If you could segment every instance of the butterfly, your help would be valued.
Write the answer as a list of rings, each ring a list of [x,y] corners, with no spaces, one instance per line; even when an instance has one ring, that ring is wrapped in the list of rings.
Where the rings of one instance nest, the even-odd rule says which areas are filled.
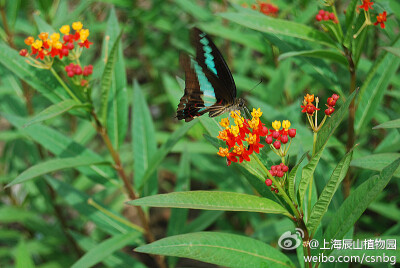
[[[190,35],[191,42],[196,51],[196,57],[195,59],[185,54],[181,54],[180,59],[180,63],[185,72],[185,89],[184,94],[180,100],[177,111],[177,118],[180,120],[185,119],[185,122],[189,122],[195,118],[209,112],[209,117],[214,117],[222,114],[226,112],[243,108],[245,103],[243,99],[236,97],[237,92],[234,80],[226,62],[218,49],[209,36],[198,28],[193,28]]]

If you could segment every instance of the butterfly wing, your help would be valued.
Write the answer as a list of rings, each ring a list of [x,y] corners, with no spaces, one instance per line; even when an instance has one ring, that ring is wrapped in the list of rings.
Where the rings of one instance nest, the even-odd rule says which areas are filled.
[[[196,48],[196,60],[202,68],[210,71],[211,75],[215,76],[219,82],[214,88],[216,95],[218,99],[223,100],[223,104],[226,105],[233,104],[235,101],[237,92],[234,80],[226,62],[225,61],[222,55],[209,36],[198,28],[193,28],[191,34],[191,41],[192,45]]]

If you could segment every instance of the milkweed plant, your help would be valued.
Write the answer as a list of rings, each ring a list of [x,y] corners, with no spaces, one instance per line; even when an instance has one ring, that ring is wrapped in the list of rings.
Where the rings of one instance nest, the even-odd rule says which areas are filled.
[[[0,266],[109,267],[177,267],[198,265],[197,261],[228,267],[328,267],[336,262],[350,262],[371,265],[382,262],[393,266],[397,261],[399,180],[390,180],[399,176],[399,81],[396,77],[400,63],[399,19],[400,5],[395,1],[350,0],[346,1],[205,1],[177,1],[170,2],[148,1],[137,3],[126,1],[55,1],[47,7],[40,0],[31,5],[22,2],[0,1],[1,26],[0,61],[1,166],[0,244],[7,247],[0,253]],[[244,109],[232,109],[215,118],[204,115],[189,122],[178,122],[175,118],[175,109],[184,86],[178,66],[179,50],[191,51],[185,37],[193,24],[216,38],[227,60],[246,103]],[[250,92],[260,75],[264,81]]]

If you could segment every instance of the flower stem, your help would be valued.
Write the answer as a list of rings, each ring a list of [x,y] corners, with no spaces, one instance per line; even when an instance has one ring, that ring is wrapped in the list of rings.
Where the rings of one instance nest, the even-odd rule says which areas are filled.
[[[80,104],[82,103],[76,96],[68,87],[64,82],[53,68],[50,68],[50,70],[54,76],[58,81],[61,85],[66,91],[74,100]]]
[[[296,215],[296,219],[300,219],[301,217],[300,213],[299,212],[295,207],[293,203],[289,197],[287,195],[281,186],[279,182],[277,182],[273,176],[272,176],[268,170],[262,163],[258,157],[259,156],[254,155],[254,158],[265,173],[272,181],[279,191],[279,193],[285,201],[290,207],[295,215]]]

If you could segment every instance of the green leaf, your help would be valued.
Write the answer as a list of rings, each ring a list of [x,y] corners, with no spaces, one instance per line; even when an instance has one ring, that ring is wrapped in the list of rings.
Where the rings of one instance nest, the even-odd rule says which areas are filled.
[[[262,14],[234,13],[222,13],[219,15],[226,19],[244,26],[252,29],[267,33],[280,34],[297,38],[330,46],[335,48],[335,44],[331,38],[327,35],[322,32],[300,23],[279,19],[269,17]]]
[[[173,256],[189,258],[226,267],[295,267],[288,257],[274,248],[266,244],[252,238],[231,234],[212,232],[201,232],[174,236],[162,239],[147,245],[136,248],[135,251],[144,253]]]
[[[39,92],[53,103],[57,103],[64,99],[69,99],[66,92],[61,86],[57,80],[51,75],[48,70],[39,69],[32,66],[25,62],[25,58],[20,56],[17,51],[2,43],[0,43],[0,63],[18,77],[29,84],[33,88]]]
[[[360,90],[360,93],[357,100],[358,105],[355,117],[355,129],[356,133],[359,133],[363,127],[367,124],[374,115],[380,104],[391,80],[400,64],[400,58],[388,53],[383,53],[382,57],[376,62],[372,66]],[[394,47],[400,46],[400,38],[395,42]]]
[[[146,100],[137,81],[134,81],[133,92],[132,131],[131,129],[134,161],[133,165],[134,175],[134,181],[135,189],[143,184],[143,194],[144,196],[156,194],[158,190],[158,183],[156,174],[153,174],[149,180],[144,185],[143,179],[151,159],[155,154],[157,150],[156,144],[155,131],[152,118],[146,102]]]
[[[396,128],[400,128],[400,119],[396,119],[396,120],[389,121],[381,124],[374,127],[372,128],[375,129],[385,129]]]
[[[210,191],[191,191],[187,192],[179,192],[150,196],[127,202],[133,205],[140,206],[167,207],[200,209],[213,210],[236,211],[243,211],[267,213],[277,214],[290,215],[287,210],[277,203],[269,199],[251,195],[230,192]]]
[[[291,199],[291,200],[296,201],[295,194],[295,184],[296,186],[295,180],[298,168],[300,167],[300,165],[306,156],[307,156],[308,152],[305,152],[302,156],[298,162],[291,170],[288,177],[289,191],[289,195]]]
[[[339,63],[345,66],[349,66],[346,58],[340,53],[336,51],[328,50],[309,50],[305,51],[294,51],[281,54],[278,58],[279,62],[287,58],[291,57],[302,56],[307,57],[311,57],[325,59]]]
[[[353,154],[353,150],[352,150],[346,154],[338,164],[335,169],[334,169],[330,178],[323,190],[318,200],[312,209],[311,214],[306,226],[312,238],[315,232],[327,210],[330,203],[334,195],[347,173]]]
[[[64,158],[54,159],[43,162],[29,168],[16,177],[13,181],[9,183],[6,187],[9,187],[16,184],[22,183],[35,178],[43,175],[49,173],[60,170],[69,168],[73,168],[81,166],[100,165],[109,163],[94,157],[80,156],[81,157]]]
[[[376,198],[383,190],[389,182],[395,171],[400,166],[400,158],[399,158],[383,169],[379,176],[374,176],[363,183],[353,192],[350,195],[344,202],[339,209],[331,219],[330,223],[327,227],[325,235],[326,240],[329,241],[332,239],[341,239],[353,226],[362,214],[368,207],[370,203],[376,199]]]
[[[122,42],[118,42],[116,50],[117,55],[115,61],[115,67],[112,73],[112,81],[108,100],[107,125],[108,134],[115,148],[119,148],[123,142],[127,133],[129,116],[128,113],[129,106],[127,89],[127,82],[124,58],[122,46]],[[105,37],[103,41],[103,45],[102,58],[104,58],[106,54],[111,56],[112,50],[106,43],[113,44],[119,37],[120,29],[114,7],[112,7],[109,16],[105,33]],[[109,51],[106,51],[107,47]]]
[[[303,167],[302,171],[302,175],[298,190],[299,194],[299,200],[300,204],[303,204],[303,200],[307,189],[310,182],[313,177],[314,172],[317,166],[325,146],[323,146],[317,153],[313,155],[309,162]]]
[[[35,267],[34,261],[32,260],[30,251],[29,250],[25,241],[24,240],[20,240],[14,254],[15,254],[15,267],[18,268],[26,268]]]
[[[38,124],[32,125],[25,128],[21,128],[29,121],[14,115],[4,114],[0,113],[5,118],[23,134],[28,136],[48,150],[60,158],[70,157],[85,156],[91,158],[97,158],[99,162],[104,161],[104,158],[103,158],[91,150],[73,140],[57,131],[47,126]],[[106,166],[88,166],[86,167],[78,167],[77,169],[95,182],[103,185],[109,183],[118,184],[116,178],[115,171],[112,167]]]
[[[356,7],[359,2],[359,0],[351,0],[351,1],[347,7],[346,12],[346,17],[345,21],[346,29],[345,37],[343,41],[343,45],[348,48],[350,48],[350,42],[354,41],[353,40],[354,23],[353,23],[356,12]]]
[[[317,152],[323,148],[326,144],[329,139],[332,135],[343,119],[345,114],[347,112],[351,102],[356,95],[358,91],[355,91],[347,98],[345,103],[341,106],[339,110],[335,111],[333,115],[329,118],[327,120],[321,129],[318,133],[317,140],[315,146],[315,151]]]
[[[33,15],[34,19],[34,20],[40,32],[48,32],[49,34],[50,35],[55,32],[56,32],[51,25],[50,25],[39,16],[41,15],[35,14]]]
[[[122,33],[122,31],[118,36],[114,43],[113,42],[112,48],[109,53],[107,61],[101,78],[101,100],[100,113],[100,117],[104,125],[106,125],[109,102],[109,93],[112,86],[113,80],[113,75],[116,61],[119,41],[121,37]]]
[[[351,166],[377,171],[382,171],[384,167],[385,167],[391,163],[395,160],[400,157],[400,153],[383,153],[381,154],[374,154],[362,157],[356,159],[352,159]],[[400,177],[400,167],[394,174],[394,176],[399,177]]]
[[[72,109],[87,106],[87,105],[77,103],[76,101],[71,99],[67,99],[51,106],[42,111],[29,120],[23,127],[26,127],[32,124],[38,123],[58,116]]]
[[[179,128],[172,133],[170,137],[161,147],[151,159],[148,167],[145,174],[143,176],[141,185],[137,185],[137,190],[142,190],[146,183],[150,178],[153,174],[159,165],[172,149],[177,142],[182,138],[191,127],[195,125],[198,121],[196,119],[190,122],[186,123],[185,123]]]
[[[398,47],[381,47],[384,49],[389,52],[398,57],[400,57],[400,48]]]
[[[130,233],[119,234],[105,240],[99,244],[92,248],[87,252],[76,262],[70,267],[74,268],[87,267],[91,267],[98,263],[102,261],[116,251],[131,243],[140,235],[138,232],[128,232]]]

